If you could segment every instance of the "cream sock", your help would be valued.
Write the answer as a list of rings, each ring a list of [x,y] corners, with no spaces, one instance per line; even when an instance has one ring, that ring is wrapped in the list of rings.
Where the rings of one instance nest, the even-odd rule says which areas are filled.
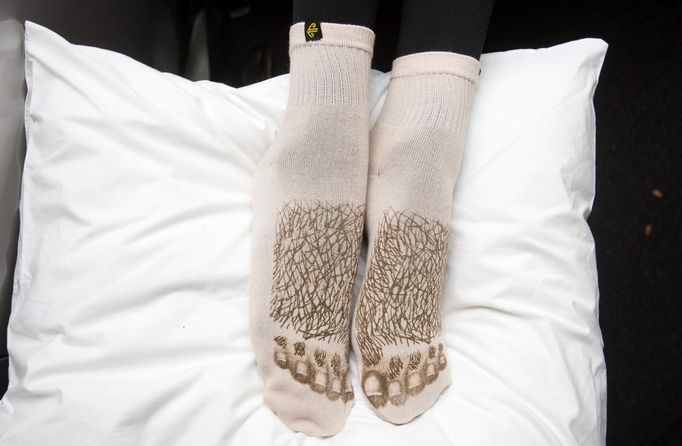
[[[251,331],[259,369],[263,378],[265,403],[292,429],[316,436],[329,436],[341,431],[354,400],[348,366],[350,301],[357,268],[364,218],[368,162],[368,83],[374,36],[372,31],[363,27],[322,22],[312,33],[313,41],[304,36],[312,31],[299,22],[290,29],[290,93],[285,117],[275,141],[258,166],[254,180],[251,303],[250,315]]]
[[[368,264],[353,322],[352,338],[354,350],[359,354],[362,389],[381,418],[397,424],[405,423],[427,410],[451,381],[441,329],[440,303],[447,252],[452,196],[460,165],[473,95],[479,72],[479,62],[471,57],[445,52],[425,52],[395,59],[386,101],[377,123],[370,133],[370,158],[366,221],[369,241]]]

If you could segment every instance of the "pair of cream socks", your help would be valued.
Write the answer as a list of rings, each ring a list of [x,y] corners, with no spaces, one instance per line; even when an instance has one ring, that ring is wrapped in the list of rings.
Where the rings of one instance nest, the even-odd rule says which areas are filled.
[[[350,376],[349,355],[351,344],[358,361],[362,391],[380,417],[395,424],[405,423],[427,410],[451,381],[442,334],[440,304],[447,252],[452,195],[459,170],[473,93],[479,72],[479,62],[471,57],[445,52],[424,52],[395,59],[385,105],[375,126],[369,131],[368,103],[369,75],[374,39],[373,31],[361,26],[324,23],[294,24],[290,31],[290,91],[286,113],[278,136],[257,167],[254,183],[251,299],[250,322],[257,363],[264,382],[265,402],[291,429],[315,436],[330,436],[341,431],[355,398]],[[351,300],[364,228],[368,237],[368,266],[351,323]]]

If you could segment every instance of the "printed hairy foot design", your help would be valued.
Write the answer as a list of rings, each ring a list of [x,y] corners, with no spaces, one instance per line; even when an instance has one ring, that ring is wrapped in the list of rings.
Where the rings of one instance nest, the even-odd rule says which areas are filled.
[[[443,344],[431,345],[441,331],[440,301],[447,254],[448,227],[438,221],[426,219],[415,213],[399,212],[389,209],[384,214],[370,252],[370,261],[359,300],[355,323],[355,332],[363,367],[363,389],[372,403],[379,408],[389,401],[395,405],[403,404],[408,396],[417,394],[428,384],[434,381],[447,364]],[[391,352],[390,357],[383,355],[387,349]]]
[[[337,353],[331,354],[321,348],[309,349],[303,341],[291,343],[285,336],[275,336],[274,361],[281,368],[289,371],[294,379],[300,383],[308,385],[312,391],[325,395],[329,400],[334,401],[340,399],[344,402],[352,400],[354,395],[350,381],[348,362],[348,351],[347,347],[343,356]]]
[[[353,394],[348,375],[348,353],[349,313],[353,285],[357,270],[364,218],[364,207],[347,204],[334,205],[318,203],[308,207],[294,201],[286,204],[278,214],[274,252],[274,265],[269,316],[283,329],[283,336],[275,337],[275,361],[279,367],[289,369],[293,378],[304,384],[308,384],[313,391],[324,394],[331,400],[341,399],[346,402]],[[316,347],[321,342],[329,344],[329,348],[306,349],[306,340],[315,340]],[[296,340],[284,334],[291,331],[296,333]],[[344,355],[329,353],[346,350]]]
[[[405,354],[392,355],[388,361],[386,367],[372,367],[362,371],[362,387],[371,404],[377,407],[384,407],[389,401],[394,405],[399,406],[405,403],[409,396],[414,396],[420,393],[427,385],[432,383],[437,379],[440,372],[445,369],[447,362],[443,344],[439,342],[438,347],[431,345],[424,351],[417,349]]]
[[[341,343],[348,343],[348,316],[353,284],[357,270],[358,257],[362,236],[362,229],[364,216],[363,207],[346,204],[332,205],[317,204],[312,207],[306,207],[294,202],[284,206],[278,217],[274,250],[274,265],[270,317],[283,328],[292,328],[305,339],[313,338]]]

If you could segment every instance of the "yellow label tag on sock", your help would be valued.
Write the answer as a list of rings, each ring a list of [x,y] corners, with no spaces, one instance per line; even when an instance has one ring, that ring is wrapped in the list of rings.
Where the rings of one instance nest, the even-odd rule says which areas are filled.
[[[318,21],[314,21],[310,22],[305,22],[305,27],[304,32],[306,41],[312,41],[321,40],[322,38],[321,23]]]

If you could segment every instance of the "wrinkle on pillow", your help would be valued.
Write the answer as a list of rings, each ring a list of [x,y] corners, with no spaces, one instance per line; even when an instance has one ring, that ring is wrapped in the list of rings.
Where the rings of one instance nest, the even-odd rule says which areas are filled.
[[[396,427],[377,418],[360,391],[343,432],[329,439],[312,439],[288,430],[264,404],[248,328],[248,270],[250,251],[250,187],[254,167],[275,137],[286,106],[288,75],[240,89],[160,73],[123,55],[101,49],[72,45],[47,29],[27,21],[25,43],[28,92],[26,107],[27,151],[20,204],[21,230],[8,335],[10,387],[0,402],[0,445],[249,445],[336,444],[575,445],[604,445],[606,376],[598,314],[598,290],[593,239],[586,221],[594,199],[595,123],[592,100],[607,45],[601,40],[585,39],[541,50],[521,50],[484,55],[461,173],[454,197],[451,243],[443,302],[444,327],[454,381],[430,411],[408,424]],[[371,87],[372,121],[381,109],[389,75],[373,71]],[[353,384],[358,390],[357,368],[353,368]]]

